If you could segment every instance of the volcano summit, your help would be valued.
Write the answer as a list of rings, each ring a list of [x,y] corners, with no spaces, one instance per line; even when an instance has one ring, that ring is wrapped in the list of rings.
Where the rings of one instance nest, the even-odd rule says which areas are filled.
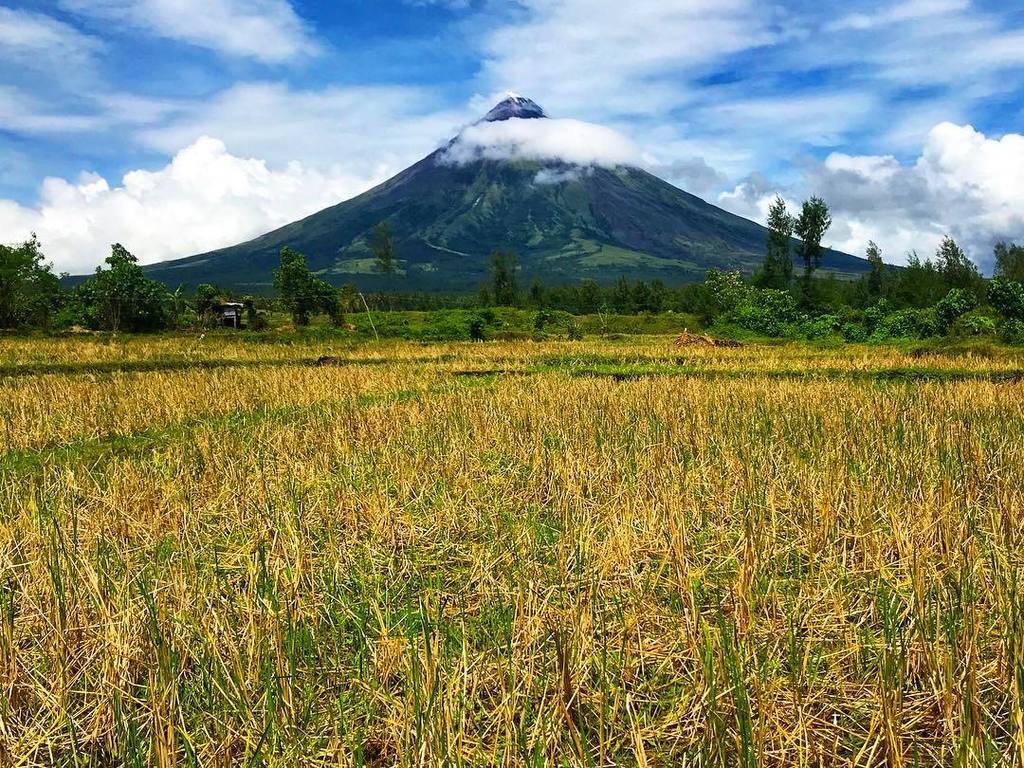
[[[661,279],[667,283],[700,280],[708,268],[752,271],[763,259],[767,232],[762,226],[714,206],[638,168],[639,153],[630,142],[611,129],[580,121],[549,118],[536,102],[511,93],[481,120],[464,128],[456,138],[399,174],[363,194],[247,242],[203,254],[148,266],[146,272],[170,285],[209,283],[251,291],[267,290],[282,247],[287,245],[307,255],[310,267],[335,284],[353,282],[370,291],[384,287],[384,277],[375,272],[368,241],[375,224],[387,221],[397,248],[398,272],[386,285],[393,291],[472,291],[489,277],[490,255],[496,249],[516,251],[524,281],[537,277],[550,284],[590,278],[606,283],[624,275],[631,279]],[[866,261],[829,250],[822,267],[841,274],[866,271]]]

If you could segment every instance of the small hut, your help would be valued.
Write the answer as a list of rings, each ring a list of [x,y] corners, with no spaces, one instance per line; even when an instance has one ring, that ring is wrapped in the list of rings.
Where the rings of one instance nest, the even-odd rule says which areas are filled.
[[[211,310],[216,317],[220,317],[223,325],[237,329],[242,328],[243,320],[244,304],[236,302],[226,302],[215,305]]]

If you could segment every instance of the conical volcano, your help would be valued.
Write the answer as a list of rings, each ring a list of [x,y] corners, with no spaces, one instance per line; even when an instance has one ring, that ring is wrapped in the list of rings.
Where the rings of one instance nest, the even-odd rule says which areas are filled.
[[[549,119],[538,103],[511,93],[478,122],[466,128],[452,141],[374,189],[250,241],[211,252],[146,267],[150,275],[171,285],[209,283],[254,292],[269,289],[282,246],[289,246],[307,255],[310,267],[335,284],[354,283],[364,290],[471,292],[489,278],[490,254],[498,249],[516,252],[524,281],[536,277],[551,285],[588,278],[607,283],[623,276],[632,279],[659,279],[669,284],[702,279],[709,267],[752,272],[763,258],[767,233],[763,227],[712,205],[637,167],[620,136],[606,129],[576,121]],[[397,248],[398,274],[385,277],[376,271],[369,243],[374,226],[387,221]],[[824,269],[845,274],[862,273],[869,267],[862,259],[831,251],[824,256]]]

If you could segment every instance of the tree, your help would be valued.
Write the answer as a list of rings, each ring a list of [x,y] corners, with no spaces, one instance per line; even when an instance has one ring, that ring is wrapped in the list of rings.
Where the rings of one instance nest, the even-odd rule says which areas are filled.
[[[921,308],[933,305],[949,291],[934,263],[929,259],[922,261],[915,250],[907,254],[907,266],[899,272],[892,290],[892,300],[897,307],[912,307]]]
[[[868,292],[871,298],[877,298],[881,296],[884,290],[885,284],[886,269],[882,257],[881,250],[874,241],[869,241],[866,256],[871,268],[870,274],[867,279]]]
[[[652,289],[649,284],[642,280],[637,282],[633,285],[631,298],[633,311],[638,313],[655,311]]]
[[[183,285],[179,285],[169,296],[168,306],[171,326],[176,329],[181,329],[187,326],[194,318],[192,311],[188,304]]]
[[[793,226],[793,231],[800,241],[797,247],[798,253],[804,264],[804,273],[805,279],[808,283],[815,270],[820,267],[823,250],[821,244],[823,237],[832,224],[832,219],[827,204],[820,197],[812,197],[803,203],[801,212]]]
[[[1017,282],[1024,282],[1024,246],[1002,242],[995,246],[994,250],[996,266],[995,270],[997,275]]]
[[[497,250],[492,253],[492,291],[495,304],[499,306],[513,306],[517,301],[516,268],[516,258],[515,253]]]
[[[246,316],[246,327],[250,330],[258,331],[266,329],[267,324],[266,318],[259,312],[254,298],[250,296],[243,297],[243,304]]]
[[[212,311],[212,309],[220,302],[220,291],[215,287],[209,284],[201,284],[196,287],[194,295],[194,302],[197,315],[202,318]]]
[[[312,274],[308,269],[306,256],[286,246],[281,249],[280,260],[280,267],[274,271],[274,286],[285,308],[289,313],[296,325],[308,325],[312,314],[319,311],[328,314],[337,325],[343,322],[343,315],[337,291],[328,283]]]
[[[311,275],[308,268],[305,256],[285,245],[280,252],[280,267],[273,272],[274,287],[284,306],[296,325],[307,325],[314,307],[311,285]]]
[[[936,267],[946,289],[959,289],[969,291],[977,298],[983,297],[985,288],[984,279],[977,267],[951,237],[945,236],[936,253]]]
[[[705,282],[700,286],[700,296],[697,309],[698,314],[705,323],[713,322],[715,318],[732,313],[748,300],[753,289],[745,283],[740,272],[727,272],[714,269],[707,271]]]
[[[74,299],[82,322],[89,327],[110,331],[144,332],[160,330],[167,327],[170,317],[170,298],[163,284],[146,277],[135,256],[119,244],[114,244],[104,266],[100,265],[92,276],[76,289]]]
[[[663,311],[668,297],[668,290],[663,282],[656,278],[650,285],[650,308],[652,312],[658,313]]]
[[[787,288],[792,280],[793,264],[790,249],[795,223],[793,217],[788,213],[785,201],[778,195],[770,208],[767,223],[768,228],[767,249],[761,270],[756,277],[756,282],[760,287],[782,289]]]
[[[373,253],[377,270],[383,274],[389,275],[395,272],[395,248],[388,223],[384,221],[377,224],[374,228],[371,239],[370,248]]]
[[[580,284],[578,293],[577,310],[580,314],[593,314],[597,312],[601,309],[601,290],[599,285],[592,279],[585,279]]]
[[[546,302],[544,286],[539,277],[534,277],[529,290],[529,304],[535,308],[541,309],[546,306]]]
[[[616,313],[621,314],[630,314],[633,310],[633,302],[632,295],[629,284],[625,276],[620,276],[617,280],[613,287],[611,297],[611,304]]]
[[[341,327],[345,322],[345,311],[338,291],[323,279],[312,277],[312,289],[315,306],[327,315],[334,327]]]
[[[375,226],[371,238],[370,247],[373,254],[377,271],[384,275],[387,284],[390,289],[393,274],[396,270],[396,249],[391,235],[389,225],[385,220]]]
[[[9,246],[0,245],[0,328],[15,328],[31,325],[44,325],[48,323],[59,301],[60,293],[60,282],[45,262],[39,241],[34,235],[22,244]]]

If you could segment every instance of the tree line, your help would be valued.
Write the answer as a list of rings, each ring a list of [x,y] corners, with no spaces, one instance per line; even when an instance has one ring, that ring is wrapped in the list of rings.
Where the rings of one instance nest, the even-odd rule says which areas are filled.
[[[337,288],[309,269],[305,256],[286,246],[272,280],[277,299],[242,297],[247,327],[264,328],[268,310],[285,311],[299,327],[321,314],[336,326],[345,324],[346,313],[361,310],[475,308],[510,306],[584,314],[689,313],[706,326],[730,333],[813,338],[833,334],[855,341],[877,338],[923,337],[946,334],[999,335],[1008,341],[1024,340],[1024,246],[1004,242],[995,247],[995,278],[987,281],[956,241],[946,236],[933,257],[923,259],[911,252],[904,267],[886,266],[880,248],[871,241],[864,252],[871,270],[856,280],[843,280],[821,272],[824,239],[833,221],[826,201],[813,196],[793,215],[780,197],[770,206],[764,259],[752,276],[710,269],[703,282],[670,286],[661,281],[619,279],[608,285],[590,280],[547,286],[537,277],[522,286],[516,253],[496,250],[490,257],[490,278],[476,294],[443,295],[384,292],[364,296],[353,284]],[[117,243],[94,274],[77,286],[65,289],[46,261],[40,243],[34,236],[24,243],[0,247],[0,328],[65,328],[74,326],[103,331],[143,332],[218,324],[217,308],[232,295],[212,285],[200,285],[189,295],[181,287],[174,291],[147,277],[135,256]],[[389,283],[400,270],[399,253],[386,222],[375,226],[368,240],[376,269]]]

